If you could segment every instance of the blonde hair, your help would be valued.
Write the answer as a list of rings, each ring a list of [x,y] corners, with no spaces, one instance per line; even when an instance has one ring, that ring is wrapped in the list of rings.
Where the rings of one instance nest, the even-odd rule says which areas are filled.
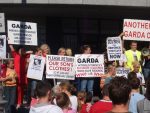
[[[58,49],[58,54],[62,52],[63,50],[66,51],[66,49],[62,47]]]
[[[42,44],[40,48],[41,48],[43,52],[46,47],[48,48],[48,54],[51,54],[50,49],[50,47],[46,44]]]
[[[71,48],[67,48],[66,51],[66,56],[72,56],[72,52]]]

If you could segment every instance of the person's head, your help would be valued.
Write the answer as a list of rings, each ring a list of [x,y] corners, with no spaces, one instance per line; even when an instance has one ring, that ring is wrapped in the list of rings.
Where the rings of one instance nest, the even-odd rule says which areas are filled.
[[[82,101],[85,102],[86,96],[86,92],[84,91],[79,91],[77,94],[78,101]]]
[[[97,96],[94,96],[92,99],[92,104],[94,104],[100,100],[101,99]]]
[[[137,78],[137,74],[135,72],[132,72],[128,73],[128,80],[133,80],[131,79]]]
[[[71,103],[69,98],[67,94],[63,92],[58,94],[57,93],[56,100],[56,104],[62,109],[69,108],[69,106]]]
[[[91,103],[92,99],[92,95],[93,96],[91,92],[87,92],[86,94],[86,98],[85,103]]]
[[[23,46],[18,46],[16,50],[20,55],[24,55],[25,54],[25,50]]]
[[[103,78],[101,78],[100,83],[100,87],[102,90],[105,84],[105,79]]]
[[[102,90],[102,94],[104,98],[106,96],[109,97],[109,93],[108,88],[109,88],[109,84],[105,84]]]
[[[134,61],[136,62],[133,62],[133,69],[135,73],[138,73],[140,69],[140,63],[138,61]]]
[[[131,41],[130,46],[131,50],[136,51],[137,49],[137,42],[135,41]]]
[[[150,76],[146,81],[146,91],[145,96],[150,102]]]
[[[6,61],[7,68],[14,69],[14,60],[10,59]]]
[[[69,48],[67,48],[66,51],[66,56],[72,56],[72,50]]]
[[[109,96],[112,101],[113,105],[127,105],[130,97],[131,89],[131,88],[127,79],[123,77],[116,77],[112,79],[109,85],[108,91],[109,89]]]
[[[109,73],[113,76],[117,75],[116,74],[116,67],[112,65],[108,65],[108,69],[107,67],[108,73]]]
[[[84,45],[80,47],[82,48],[80,49],[82,54],[91,54],[91,47],[88,45]]]
[[[61,84],[59,85],[61,89],[61,91],[67,93],[65,94],[71,95],[72,93],[73,88],[74,89],[72,85],[68,82],[61,82],[63,83],[59,83]]]
[[[139,78],[134,78],[130,80],[129,79],[129,83],[131,87],[133,90],[137,90],[140,86],[140,82]]]
[[[40,48],[42,49],[43,54],[51,54],[50,47],[46,44],[42,44]]]
[[[36,47],[35,55],[42,56],[42,49],[38,47],[37,49]]]
[[[55,85],[52,89],[53,96],[57,95],[57,94],[61,93],[61,89],[59,85]]]
[[[62,47],[58,49],[58,55],[65,56],[66,52],[66,49]]]
[[[38,82],[35,90],[35,94],[39,100],[40,99],[45,98],[45,101],[48,102],[51,96],[50,93],[51,95],[51,86],[48,82],[44,81],[45,82],[41,81],[39,82]]]

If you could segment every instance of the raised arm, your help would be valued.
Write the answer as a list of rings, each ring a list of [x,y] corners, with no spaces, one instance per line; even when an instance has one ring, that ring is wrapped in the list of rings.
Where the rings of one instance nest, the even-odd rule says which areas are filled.
[[[9,46],[11,50],[11,51],[15,51],[14,47],[12,46],[14,45],[9,45]]]

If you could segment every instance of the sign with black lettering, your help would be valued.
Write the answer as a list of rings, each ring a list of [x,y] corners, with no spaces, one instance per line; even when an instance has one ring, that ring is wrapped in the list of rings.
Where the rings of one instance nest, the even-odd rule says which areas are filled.
[[[27,73],[27,77],[30,78],[38,80],[42,80],[44,68],[45,62],[45,57],[34,55],[30,55],[29,64]]]
[[[6,35],[0,35],[0,58],[4,58],[2,59],[6,58]]]
[[[67,56],[53,55],[47,55],[46,58],[46,78],[51,79],[49,78],[62,79],[74,80],[75,78],[75,66],[74,57]]]
[[[122,45],[121,38],[119,37],[108,37],[107,40],[107,47],[108,61],[110,61],[121,60],[122,58],[121,59],[122,55]]]
[[[8,44],[24,45],[37,45],[37,25],[38,24],[29,22],[13,21],[7,21],[8,31]]]
[[[4,13],[0,13],[0,31],[1,33],[5,32],[5,20]]]
[[[123,27],[123,31],[125,34],[123,38],[125,40],[129,40],[144,41],[150,41],[150,22],[149,20],[145,20],[129,19],[124,19]]]
[[[116,69],[116,76],[122,76],[127,78],[127,76],[130,71],[130,69],[129,68],[119,67],[117,68]]]
[[[76,56],[75,54],[76,69],[76,77],[100,77],[103,73],[104,75],[104,55],[98,54],[77,54]]]

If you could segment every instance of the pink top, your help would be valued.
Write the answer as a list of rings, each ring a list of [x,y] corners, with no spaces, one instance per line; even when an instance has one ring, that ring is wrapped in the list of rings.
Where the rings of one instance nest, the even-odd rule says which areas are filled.
[[[71,109],[73,108],[69,108],[67,109],[63,109],[63,113],[77,113],[76,110]]]

